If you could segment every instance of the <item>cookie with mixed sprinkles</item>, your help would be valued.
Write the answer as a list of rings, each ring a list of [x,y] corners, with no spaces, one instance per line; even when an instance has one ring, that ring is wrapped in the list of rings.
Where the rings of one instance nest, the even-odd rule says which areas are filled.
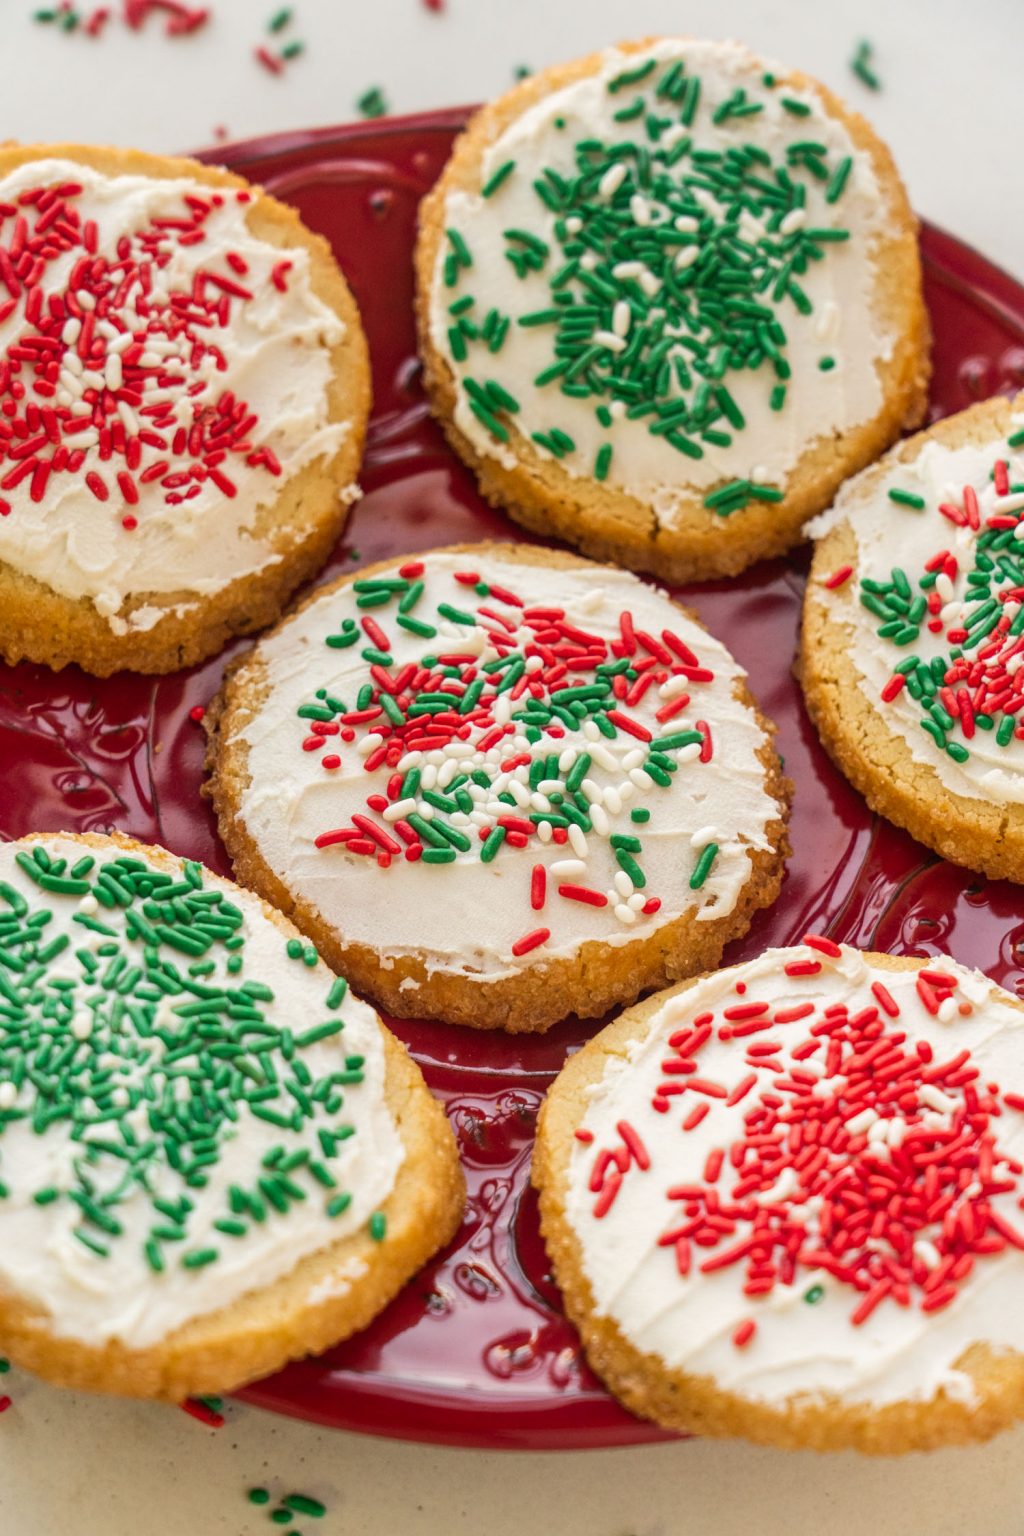
[[[627,45],[534,75],[474,116],[421,212],[417,257],[419,333],[430,402],[457,452],[475,469],[484,495],[534,531],[557,535],[590,555],[677,581],[734,573],[799,541],[805,520],[826,506],[845,477],[864,466],[924,415],[930,345],[913,217],[889,153],[865,123],[813,79],[767,66],[738,44],[663,38]]]
[[[368,355],[356,305],[326,242],[305,228],[294,211],[224,170],[188,160],[73,145],[22,147],[0,147],[0,656],[60,667],[72,661],[103,677],[116,670],[167,672],[212,655],[232,636],[272,623],[295,588],[319,568],[336,542],[353,501],[371,395]]]
[[[689,613],[631,574],[538,546],[483,544],[437,550],[369,567],[316,592],[235,670],[203,721],[211,735],[211,789],[223,838],[240,879],[286,911],[354,985],[399,1016],[431,1016],[480,1028],[540,1031],[571,1012],[590,1017],[711,964],[777,894],[784,869],[789,789],[773,744],[774,728],[759,712],[733,657]]]
[[[806,702],[828,752],[872,807],[949,860],[992,876],[1024,882],[1024,517],[1024,395],[981,403],[908,440],[843,489],[833,508],[811,527],[817,543],[805,600],[800,668]]]
[[[459,1225],[465,1191],[453,1135],[407,1052],[279,912],[194,862],[120,836],[41,834],[0,846],[0,1352],[59,1385],[173,1400],[227,1390],[346,1337],[369,1322]]]
[[[988,1438],[1024,1415],[1024,1327],[1018,1302],[1024,1266],[1024,1003],[946,956],[924,960],[863,953],[813,933],[797,945],[682,985],[624,1013],[567,1062],[542,1107],[533,1164],[543,1232],[568,1314],[580,1329],[590,1364],[631,1410],[671,1428],[713,1436],[740,1436],[780,1447],[890,1454]]]

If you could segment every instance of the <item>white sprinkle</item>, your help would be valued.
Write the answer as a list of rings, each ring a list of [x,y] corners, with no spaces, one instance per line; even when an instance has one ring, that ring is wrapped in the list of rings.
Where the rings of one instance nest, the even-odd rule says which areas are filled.
[[[383,743],[384,738],[375,733],[371,733],[356,744],[357,754],[366,758]]]
[[[845,1130],[851,1135],[859,1135],[868,1130],[874,1124],[878,1117],[875,1110],[871,1108],[866,1108],[859,1113],[845,1122]]]
[[[421,786],[425,789],[435,789],[437,782],[437,768],[433,763],[428,761],[421,770]]]
[[[616,353],[624,351],[627,345],[622,336],[606,330],[596,330],[590,338],[593,344]]]
[[[683,764],[693,761],[699,758],[701,750],[700,744],[696,743],[691,743],[678,749],[676,756],[677,761]]]
[[[435,808],[428,803],[419,805],[419,813],[422,818],[429,821],[434,819],[436,813]]]
[[[626,904],[621,902],[615,904],[613,910],[616,917],[620,922],[627,926],[635,924],[638,920],[636,911]]]
[[[1024,508],[1024,493],[1018,492],[1001,497],[996,497],[993,502],[993,512],[997,514],[1007,514],[1016,512]]]
[[[588,851],[587,839],[581,827],[572,822],[568,829],[568,840],[574,851],[582,858],[586,859]]]
[[[676,254],[674,263],[677,269],[686,270],[700,258],[701,248],[697,243],[693,245],[681,248]]]
[[[601,178],[597,190],[600,197],[606,200],[611,199],[618,190],[626,178],[627,168],[623,161],[618,161],[608,168]]]
[[[609,813],[613,815],[618,815],[622,808],[621,796],[616,788],[610,786],[604,790],[604,804]]]
[[[85,915],[93,915],[98,911],[99,903],[97,899],[92,893],[88,893],[81,898],[78,903],[78,910]]]
[[[593,780],[589,778],[584,778],[580,786],[581,791],[592,805],[597,804],[599,805],[603,803],[604,793],[601,787]]]
[[[595,803],[590,806],[590,818],[594,829],[600,836],[605,837],[609,835],[611,829],[608,817],[602,805]]]
[[[803,227],[806,221],[806,210],[802,208],[792,208],[780,222],[779,231],[785,236]]]
[[[617,398],[610,403],[609,410],[613,420],[622,420],[626,414],[626,406],[624,401]]]
[[[659,697],[670,700],[687,691],[690,686],[689,680],[685,676],[677,675],[670,678],[658,688]]]
[[[550,822],[546,821],[542,821],[537,824],[537,834],[541,843],[546,844],[550,843],[553,835],[553,828]]]
[[[583,229],[583,221],[576,215],[571,215],[565,220],[566,229],[569,234],[577,234]]]
[[[952,1022],[958,1015],[958,1005],[955,998],[951,996],[942,1001],[939,1006],[937,1012],[937,1016],[941,1022],[946,1023]]]
[[[943,602],[948,602],[954,595],[954,585],[952,579],[944,572],[940,572],[937,576],[935,584],[935,590]]]
[[[620,765],[618,760],[613,753],[600,739],[590,750],[592,761],[609,772],[614,772],[618,770]]]
[[[616,279],[623,280],[637,278],[646,270],[644,263],[635,260],[618,262],[612,269],[612,274]]]
[[[543,658],[537,655],[532,655],[526,659],[525,666],[525,670],[527,674],[532,674],[542,669],[545,664]]]
[[[415,811],[418,803],[413,796],[390,803],[382,813],[384,821],[391,823],[402,818]]]
[[[621,767],[623,771],[628,772],[640,766],[645,759],[646,754],[642,749],[634,748],[625,753],[621,760]]]
[[[575,747],[570,746],[562,751],[558,760],[558,766],[560,773],[566,774],[571,770],[575,763],[578,753]]]
[[[612,328],[616,335],[622,338],[627,336],[631,325],[632,313],[630,306],[625,300],[620,299],[616,302],[613,312]]]
[[[92,1017],[88,1014],[76,1014],[71,1023],[71,1031],[75,1039],[82,1041],[86,1040],[90,1037],[92,1030]]]
[[[771,472],[765,467],[761,465],[755,465],[750,471],[748,477],[752,483],[762,485],[769,483],[772,477]]]
[[[650,776],[643,770],[639,768],[635,768],[630,771],[629,777],[632,783],[639,789],[646,790],[652,787],[654,782]]]
[[[108,356],[105,369],[105,377],[106,387],[113,392],[119,391],[123,383],[123,363],[119,354],[115,353]]]
[[[914,1257],[919,1259],[930,1269],[935,1268],[941,1261],[941,1256],[936,1246],[929,1239],[921,1238],[913,1242],[913,1250]]]
[[[696,216],[690,215],[679,215],[673,220],[674,228],[681,233],[694,233],[698,231],[700,227],[700,221]]]
[[[639,193],[633,193],[630,199],[630,212],[635,224],[644,227],[649,225],[652,221],[652,210],[649,201]]]
[[[695,831],[689,840],[692,848],[701,848],[710,843],[719,841],[719,834],[714,826],[708,826]]]
[[[645,903],[646,897],[640,892],[635,892],[628,898],[627,905],[633,910],[639,912]]]
[[[552,805],[546,794],[536,790],[530,795],[530,808],[534,811],[543,814],[552,812]]]
[[[563,859],[553,862],[549,867],[549,871],[552,876],[565,879],[574,879],[587,873],[587,864],[581,859]]]
[[[62,330],[61,335],[62,342],[66,345],[73,346],[77,341],[81,332],[82,322],[76,317],[71,317],[65,323]]]
[[[931,1108],[946,1113],[953,1113],[957,1108],[957,1100],[946,1094],[934,1084],[929,1083],[922,1086],[919,1090],[918,1095],[920,1100]]]
[[[0,1084],[0,1109],[6,1110],[13,1107],[18,1097],[18,1091],[13,1082],[6,1081]]]
[[[658,294],[661,288],[661,282],[652,272],[646,271],[640,275],[639,283],[647,297],[653,297]],[[654,318],[653,311],[650,318]]]

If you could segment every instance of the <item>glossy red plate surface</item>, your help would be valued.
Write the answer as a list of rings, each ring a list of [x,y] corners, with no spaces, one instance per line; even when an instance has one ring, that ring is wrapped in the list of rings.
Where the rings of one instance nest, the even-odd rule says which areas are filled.
[[[535,1110],[564,1057],[597,1027],[571,1019],[541,1038],[493,1036],[430,1023],[395,1023],[447,1108],[458,1137],[470,1187],[466,1219],[456,1242],[416,1278],[366,1332],[322,1357],[295,1364],[243,1394],[257,1405],[339,1427],[451,1444],[543,1448],[593,1447],[670,1438],[620,1409],[587,1370],[548,1273],[528,1174]],[[277,136],[211,154],[291,202],[331,243],[360,304],[373,358],[375,407],[362,483],[366,493],[324,578],[388,556],[460,540],[521,537],[515,527],[486,507],[426,413],[414,356],[411,256],[417,202],[439,173],[464,114],[453,112],[377,125]],[[687,588],[686,598],[749,670],[757,699],[780,726],[780,747],[797,788],[791,831],[794,851],[782,897],[725,958],[736,962],[815,928],[852,943],[914,955],[950,953],[1024,996],[1024,899],[1017,887],[981,879],[933,858],[907,836],[874,819],[821,752],[790,673],[806,562],[762,564],[739,582]],[[231,873],[206,804],[199,798],[204,740],[188,711],[209,699],[240,642],[203,667],[158,681],[129,675],[98,682],[71,668],[57,676],[37,667],[0,668],[0,834],[11,839],[32,830],[125,831]],[[1024,289],[951,237],[926,227],[922,242],[935,343],[934,417],[1024,383]]]

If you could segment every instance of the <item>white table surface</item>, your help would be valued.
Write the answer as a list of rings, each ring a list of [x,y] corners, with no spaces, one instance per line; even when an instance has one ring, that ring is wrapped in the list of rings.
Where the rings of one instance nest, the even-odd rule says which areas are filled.
[[[116,18],[98,41],[32,22],[32,0],[0,0],[5,81],[0,104],[0,132],[27,142],[66,139],[128,143],[160,151],[200,147],[225,128],[232,137],[345,121],[368,86],[380,86],[395,113],[476,100],[505,88],[520,63],[538,67],[625,36],[672,30],[736,37],[820,77],[868,115],[893,148],[917,208],[1024,279],[1024,201],[1015,118],[1024,35],[1023,0],[647,0],[447,0],[436,14],[420,0],[296,0],[290,31],[307,50],[275,78],[252,59],[275,0],[212,0],[212,23],[191,38],[168,41],[156,16],[137,34]],[[985,1446],[892,1460],[775,1453],[738,1444],[691,1443],[630,1450],[531,1455],[430,1449],[320,1430],[230,1403],[225,1427],[210,1431],[175,1409],[60,1394],[13,1371],[0,1384],[15,1402],[0,1418],[0,1531],[5,1536],[254,1536],[277,1529],[244,1498],[247,1487],[264,1482],[275,1495],[302,1490],[328,1503],[324,1521],[298,1520],[304,1536],[477,1536],[727,1536],[754,1528],[762,1536],[828,1531],[829,1535],[1021,1536],[1024,1526],[1024,1428]],[[872,94],[851,75],[848,61],[862,36],[872,41],[883,90]]]

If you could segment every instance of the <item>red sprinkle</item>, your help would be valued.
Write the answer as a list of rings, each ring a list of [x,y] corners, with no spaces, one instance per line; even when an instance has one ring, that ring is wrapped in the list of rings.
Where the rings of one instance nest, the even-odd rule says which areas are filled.
[[[546,928],[538,928],[530,933],[526,934],[512,945],[512,954],[517,957],[524,955],[547,941],[550,937],[550,930]]]

